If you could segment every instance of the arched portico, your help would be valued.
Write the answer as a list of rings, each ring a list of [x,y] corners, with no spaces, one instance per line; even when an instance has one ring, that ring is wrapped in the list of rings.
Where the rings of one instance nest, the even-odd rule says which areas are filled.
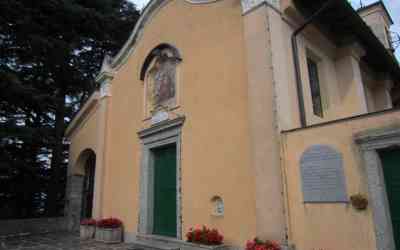
[[[79,230],[80,221],[83,219],[92,217],[93,204],[94,196],[94,186],[96,163],[96,155],[93,149],[84,149],[79,155],[76,161],[72,167],[72,173],[69,178],[69,193],[68,216],[68,225],[71,230]]]

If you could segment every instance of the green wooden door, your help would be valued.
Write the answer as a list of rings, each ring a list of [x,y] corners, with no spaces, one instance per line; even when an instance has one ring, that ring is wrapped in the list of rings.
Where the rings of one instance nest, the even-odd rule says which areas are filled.
[[[400,150],[391,150],[389,151],[384,151],[380,153],[382,161],[384,175],[386,187],[387,194],[389,203],[392,222],[393,228],[394,237],[396,246],[396,249],[400,249]]]
[[[176,237],[177,233],[177,204],[176,165],[176,148],[175,145],[153,150],[154,156],[154,216],[153,233],[157,235]]]

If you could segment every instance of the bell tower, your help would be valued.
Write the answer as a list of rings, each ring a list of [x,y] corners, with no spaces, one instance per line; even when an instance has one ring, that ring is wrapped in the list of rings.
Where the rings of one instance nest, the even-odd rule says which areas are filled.
[[[382,1],[379,1],[372,4],[360,7],[357,11],[366,24],[370,27],[373,32],[378,38],[386,48],[392,52],[394,52],[394,49],[392,43],[391,35],[390,26],[394,24],[389,12],[386,7]]]

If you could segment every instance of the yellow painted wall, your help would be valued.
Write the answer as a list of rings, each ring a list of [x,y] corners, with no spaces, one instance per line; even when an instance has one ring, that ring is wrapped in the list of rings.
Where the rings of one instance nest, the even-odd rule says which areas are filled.
[[[359,150],[354,141],[354,134],[372,129],[377,129],[388,126],[400,125],[399,112],[393,112],[385,114],[375,115],[360,119],[355,119],[323,126],[291,132],[284,133],[282,137],[284,157],[284,166],[286,179],[289,223],[289,239],[296,245],[297,249],[320,249],[329,250],[338,249],[363,250],[376,249],[375,235],[371,208],[362,212],[356,211],[350,204],[304,204],[302,191],[300,169],[300,158],[304,151],[311,146],[317,144],[330,145],[343,154],[343,163],[348,195],[362,193],[368,195],[368,190],[365,171]]]
[[[69,139],[71,143],[70,145],[69,158],[69,167],[70,165],[69,174],[77,174],[82,175],[84,174],[84,170],[80,164],[76,164],[82,152],[87,149],[92,149],[97,155],[97,136],[96,132],[97,126],[98,111],[97,107],[93,107],[84,120],[80,125],[70,137]]]
[[[285,232],[284,201],[288,204],[287,221],[289,237],[300,249],[372,249],[375,243],[370,210],[360,214],[344,204],[306,205],[302,204],[298,161],[301,154],[309,145],[322,143],[331,144],[341,150],[344,155],[346,176],[349,194],[366,191],[357,149],[352,141],[352,135],[356,132],[397,121],[395,113],[368,119],[368,121],[358,120],[289,133],[279,136],[278,131],[299,127],[297,96],[290,39],[297,20],[286,12],[282,14],[269,7],[264,6],[243,16],[240,0],[225,0],[209,4],[195,5],[179,0],[171,0],[151,17],[144,27],[131,55],[126,62],[116,73],[112,82],[112,96],[108,99],[106,119],[105,132],[104,159],[100,212],[101,217],[114,216],[122,219],[127,233],[134,234],[137,230],[139,207],[139,186],[141,147],[137,132],[149,127],[149,121],[144,119],[144,84],[139,78],[140,70],[145,59],[152,49],[162,43],[168,43],[176,47],[183,57],[178,69],[178,106],[173,112],[187,117],[183,126],[181,159],[182,175],[182,204],[183,236],[190,227],[204,224],[221,229],[228,244],[243,246],[245,241],[259,234],[264,237],[281,237]],[[362,75],[352,51],[337,48],[312,26],[299,37],[300,60],[308,125],[363,113],[367,102],[362,95]],[[306,50],[310,50],[324,62],[322,66],[325,115],[323,120],[313,115],[306,62]],[[72,138],[70,162],[72,166],[81,151],[88,147],[97,150],[101,130],[95,126],[100,116],[96,111]],[[216,195],[222,197],[225,205],[225,214],[223,218],[212,217],[210,205],[211,198]],[[285,170],[287,197],[283,194],[281,169]]]
[[[352,54],[351,49],[345,50],[338,48],[317,30],[314,26],[311,25],[297,37],[299,50],[299,57],[307,121],[308,126],[309,125],[355,115],[363,114],[367,111],[365,102],[364,87],[362,82],[360,69],[357,60]],[[282,44],[283,48],[279,53],[280,60],[276,60],[274,68],[282,67],[288,70],[284,73],[280,73],[281,77],[276,79],[278,89],[278,101],[280,109],[280,123],[283,130],[294,128],[299,126],[299,116],[296,85],[292,52],[291,36],[295,29],[287,20],[295,21],[291,16],[283,15],[284,19],[275,19],[274,26],[280,26],[282,30],[273,37],[276,44]],[[313,114],[311,94],[307,65],[307,56],[316,58],[318,62],[319,74],[324,112],[323,119]]]
[[[143,35],[137,43],[135,50],[126,63],[116,74],[112,84],[112,104],[109,113],[110,122],[103,203],[103,216],[118,216],[124,221],[127,232],[136,232],[139,206],[139,180],[141,147],[137,132],[146,127],[147,123],[143,121],[143,82],[139,80],[140,69],[146,56],[153,48],[162,43],[168,43],[174,46],[180,51],[183,60],[179,66],[178,87],[180,107],[173,112],[187,116],[183,127],[181,160],[182,174],[182,196],[183,234],[192,226],[204,224],[218,228],[224,233],[227,243],[243,245],[244,241],[255,235],[255,205],[253,171],[250,166],[247,108],[247,93],[241,10],[240,0],[234,0],[202,5],[194,5],[181,1],[171,1],[152,17],[143,30]],[[221,196],[225,204],[225,214],[223,218],[215,218],[211,216],[210,201],[215,194]]]

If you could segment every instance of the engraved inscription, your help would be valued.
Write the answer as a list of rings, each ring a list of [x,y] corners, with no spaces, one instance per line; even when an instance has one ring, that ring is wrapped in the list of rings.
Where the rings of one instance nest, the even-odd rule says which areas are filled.
[[[302,187],[304,202],[318,202],[322,203],[335,202],[348,202],[343,166],[343,161],[341,153],[337,151],[328,145],[314,145],[309,148],[303,153],[300,164],[301,169]]]

